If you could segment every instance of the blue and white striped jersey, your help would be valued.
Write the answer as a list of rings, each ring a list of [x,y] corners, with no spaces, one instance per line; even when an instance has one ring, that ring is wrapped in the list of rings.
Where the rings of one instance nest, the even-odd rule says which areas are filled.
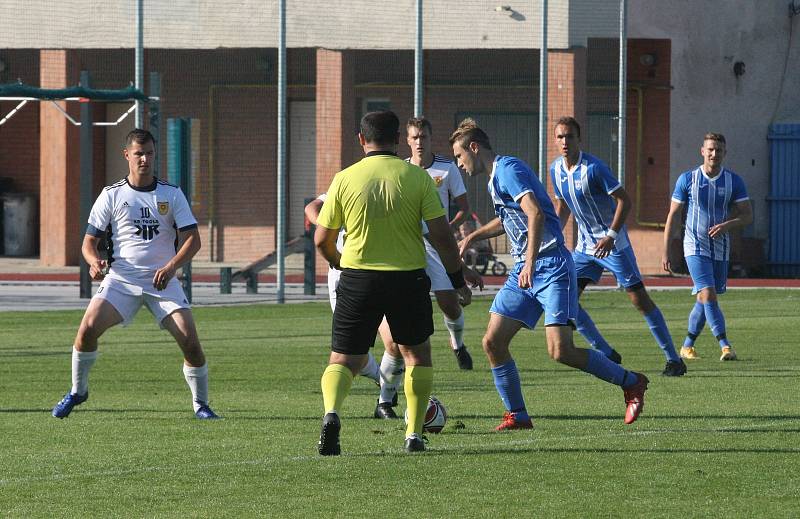
[[[524,261],[528,243],[528,219],[518,202],[527,193],[532,193],[545,217],[542,239],[539,251],[563,244],[564,240],[559,221],[551,201],[544,187],[527,164],[518,158],[498,155],[495,159],[491,176],[487,187],[494,203],[495,213],[501,220],[506,233],[512,245],[511,254],[517,262]]]
[[[745,201],[749,199],[743,180],[737,174],[723,167],[720,174],[713,178],[709,178],[701,166],[693,170],[685,172],[678,178],[672,198],[673,201],[683,204],[688,204],[684,240],[684,256],[706,256],[714,260],[729,261],[730,238],[727,233],[712,240],[708,234],[710,227],[728,220],[730,204]]]
[[[570,172],[563,157],[556,160],[551,164],[550,171],[551,180],[553,184],[555,197],[564,200],[570,209],[578,225],[578,238],[575,250],[588,255],[594,255],[596,243],[605,236],[612,223],[616,209],[616,200],[610,194],[622,187],[605,163],[590,154],[581,152],[577,165]],[[622,225],[615,242],[615,250],[623,250],[630,246],[626,226]]]

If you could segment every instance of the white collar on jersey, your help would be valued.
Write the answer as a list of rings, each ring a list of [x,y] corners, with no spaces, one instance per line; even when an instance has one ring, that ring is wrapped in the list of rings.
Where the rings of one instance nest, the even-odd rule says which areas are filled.
[[[713,182],[720,178],[723,173],[725,169],[724,166],[720,168],[720,171],[716,176],[712,177],[707,174],[704,169],[703,165],[701,164],[698,169],[699,169],[701,173],[708,181]]]
[[[567,167],[566,158],[564,157],[561,158],[561,164],[562,168],[565,172],[570,173],[574,171],[579,168],[583,161],[583,154],[582,149],[579,153],[578,161],[576,163],[571,169]]]

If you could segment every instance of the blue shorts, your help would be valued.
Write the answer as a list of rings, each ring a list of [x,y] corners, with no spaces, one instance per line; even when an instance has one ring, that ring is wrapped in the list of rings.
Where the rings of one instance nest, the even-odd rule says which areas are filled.
[[[718,260],[714,260],[706,256],[692,255],[685,257],[689,272],[694,284],[692,294],[697,294],[701,289],[713,287],[718,295],[726,292],[728,268],[728,261]]]
[[[510,272],[507,280],[494,299],[489,312],[521,322],[526,328],[533,329],[544,311],[545,315],[545,326],[574,324],[577,315],[578,303],[578,293],[574,265],[569,251],[562,245],[551,250],[540,253],[535,263],[533,286],[524,290],[518,286],[518,276],[525,262],[517,262]]]
[[[620,285],[627,288],[642,282],[641,276],[632,247],[629,246],[621,250],[613,249],[610,255],[602,259],[594,256],[579,252],[574,252],[573,257],[578,279],[587,278],[594,283],[598,282],[604,270],[608,270],[613,274]]]

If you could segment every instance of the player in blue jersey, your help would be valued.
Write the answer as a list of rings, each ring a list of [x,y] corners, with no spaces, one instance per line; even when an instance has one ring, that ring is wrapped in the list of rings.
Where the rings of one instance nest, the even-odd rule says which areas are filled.
[[[630,371],[611,361],[599,351],[574,347],[573,329],[578,309],[577,286],[574,266],[571,255],[565,246],[560,223],[546,190],[526,164],[518,158],[497,155],[492,149],[488,137],[472,119],[465,119],[450,138],[457,164],[471,176],[489,174],[489,191],[498,217],[462,239],[460,250],[463,254],[472,242],[506,233],[511,243],[511,253],[516,262],[503,286],[496,296],[490,309],[490,320],[482,343],[491,366],[495,385],[506,409],[502,422],[495,430],[529,429],[533,427],[524,402],[518,370],[509,350],[511,340],[522,327],[533,329],[543,313],[548,353],[552,359],[622,387],[626,404],[625,424],[633,423],[643,409],[648,380],[643,374]]]
[[[561,117],[555,125],[555,142],[562,156],[550,165],[550,174],[555,196],[555,209],[564,228],[571,211],[578,226],[578,238],[573,255],[578,280],[579,296],[589,283],[597,283],[605,269],[613,273],[617,281],[626,291],[633,305],[642,314],[667,361],[662,376],[683,376],[687,367],[676,351],[668,328],[662,313],[649,296],[639,271],[633,249],[628,238],[625,221],[632,204],[624,188],[611,173],[607,165],[595,157],[580,149],[580,126],[573,117]],[[621,357],[605,340],[586,311],[579,305],[577,319],[577,329],[590,344],[616,362],[621,362]]]
[[[743,180],[738,175],[722,166],[726,151],[726,142],[723,135],[716,133],[707,133],[700,151],[703,158],[703,165],[681,174],[676,183],[664,231],[664,250],[662,258],[663,269],[671,272],[671,264],[668,255],[669,242],[676,230],[680,228],[682,211],[686,207],[686,221],[683,245],[686,262],[694,284],[693,292],[696,296],[696,303],[689,315],[687,336],[679,354],[685,359],[699,359],[694,347],[695,341],[707,321],[721,348],[720,361],[736,360],[736,355],[727,336],[724,316],[717,302],[717,295],[726,292],[727,275],[730,249],[729,231],[746,226],[752,222],[752,208]]]
[[[178,268],[190,261],[201,246],[196,220],[184,195],[179,188],[154,177],[152,167],[155,157],[155,143],[152,133],[136,128],[128,134],[123,152],[128,163],[129,173],[126,178],[104,189],[92,208],[81,251],[93,280],[102,281],[86,310],[74,343],[72,355],[72,388],[51,411],[55,418],[66,418],[74,408],[87,400],[89,372],[98,355],[98,339],[108,329],[120,323],[125,326],[131,322],[142,305],[147,306],[161,328],[167,329],[175,339],[184,356],[183,373],[192,395],[192,406],[198,419],[215,419],[219,417],[208,407],[208,369],[204,352],[199,340],[189,303],[175,274]],[[102,238],[108,243],[109,260],[101,259],[97,249]]]

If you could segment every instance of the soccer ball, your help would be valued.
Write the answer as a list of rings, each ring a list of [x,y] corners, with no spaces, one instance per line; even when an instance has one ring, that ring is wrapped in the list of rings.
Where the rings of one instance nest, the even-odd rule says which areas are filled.
[[[447,421],[447,411],[443,404],[435,396],[431,395],[429,399],[428,405],[423,426],[423,431],[430,433],[440,433],[445,426]],[[406,409],[404,417],[407,425],[408,422],[408,409]]]

